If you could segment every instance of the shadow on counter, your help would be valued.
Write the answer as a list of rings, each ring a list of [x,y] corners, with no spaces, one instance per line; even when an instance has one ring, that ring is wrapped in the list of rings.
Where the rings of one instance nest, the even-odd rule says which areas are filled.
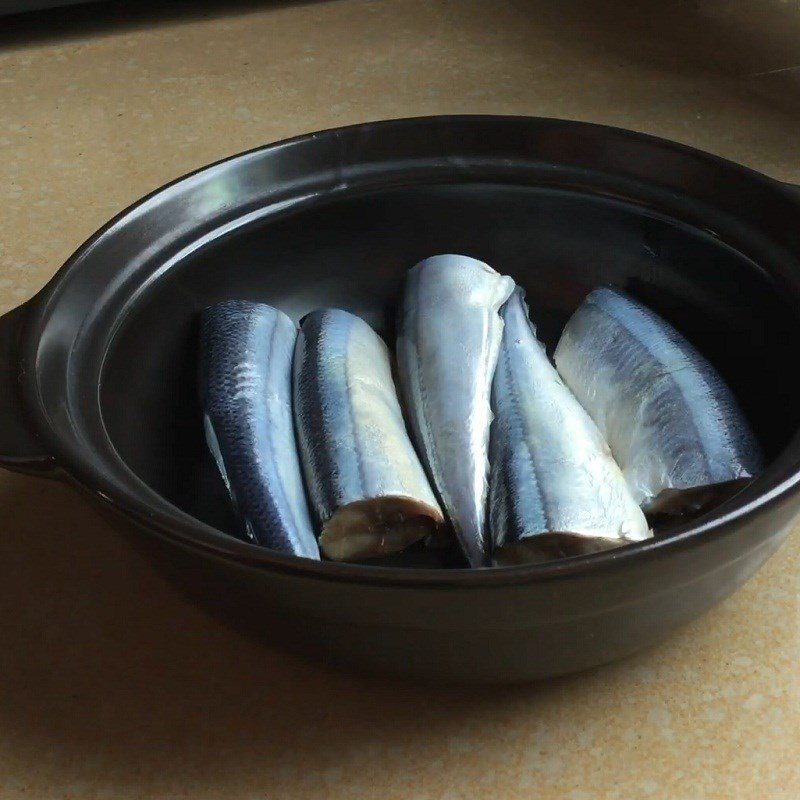
[[[625,0],[579,0],[567,3],[552,3],[536,0],[529,5],[536,27],[548,29],[550,36],[578,54],[604,53],[609,62],[617,61],[620,68],[649,69],[702,81],[708,77],[730,80],[767,100],[774,110],[786,113],[797,119],[800,108],[800,16],[790,4],[754,4],[725,0],[719,3],[705,4],[689,0],[665,3],[652,0],[633,4]]]
[[[731,80],[768,103],[773,109],[797,118],[800,107],[800,18],[790,4],[744,4],[728,0],[710,6],[688,0],[671,3],[649,0],[635,5],[623,0],[577,0],[565,4],[534,0],[521,6],[507,0],[501,4],[486,4],[487,23],[500,27],[511,23],[515,32],[530,27],[534,42],[546,37],[574,55],[576,70],[588,64],[600,53],[620,68],[647,69],[689,77],[702,83],[707,76]],[[0,26],[0,52],[33,45],[83,40],[158,26],[246,15],[260,10],[326,2],[321,0],[183,0],[169,3],[142,0],[132,3],[117,0],[59,7],[4,17]],[[485,0],[470,0],[464,7],[464,21],[474,16]],[[455,40],[459,34],[458,9],[446,15]]]
[[[325,0],[177,0],[167,3],[150,0],[139,0],[133,2],[117,1],[62,5],[0,17],[0,52],[40,44],[52,44],[122,33],[157,26],[243,15],[265,8],[279,8],[325,2]],[[0,13],[4,10],[0,1]]]

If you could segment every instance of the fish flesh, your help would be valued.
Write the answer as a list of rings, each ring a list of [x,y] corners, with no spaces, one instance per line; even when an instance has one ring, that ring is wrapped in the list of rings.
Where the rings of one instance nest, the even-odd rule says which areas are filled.
[[[385,343],[364,320],[341,309],[318,310],[303,318],[296,346],[294,365],[295,418],[304,473],[312,505],[322,528],[319,541],[323,554],[334,560],[370,558],[396,552],[434,532],[444,521],[444,517],[407,432],[392,375],[390,353]]]
[[[409,271],[399,316],[397,345],[398,373],[412,431],[429,474],[466,557],[473,567],[490,565],[490,546],[486,521],[489,464],[488,451],[491,418],[490,392],[499,350],[503,324],[498,311],[514,289],[514,281],[474,258],[458,255],[439,255],[422,261]]]
[[[647,307],[619,291],[604,287],[593,291],[568,321],[555,352],[555,363],[563,379],[595,421],[623,471],[637,502],[648,512],[673,515],[700,511],[727,498],[761,472],[763,461],[760,448],[737,401],[715,369],[681,334]]]
[[[202,313],[200,341],[201,363],[200,385],[206,440],[249,538],[260,545],[298,556],[319,560],[319,551],[308,508],[297,450],[292,413],[292,361],[298,327],[283,312],[266,305],[243,301],[224,301],[209,307]]]
[[[544,560],[552,557],[587,554],[650,537],[648,524],[596,425],[559,377],[538,338],[529,317],[524,291],[519,286],[500,312],[504,322],[500,353],[492,387],[493,424],[491,429],[489,514],[495,564],[503,565]]]

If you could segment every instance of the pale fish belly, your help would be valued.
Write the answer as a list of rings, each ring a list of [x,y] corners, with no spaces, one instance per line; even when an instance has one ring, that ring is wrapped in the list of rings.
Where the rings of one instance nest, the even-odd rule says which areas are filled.
[[[560,556],[579,555],[611,548],[650,537],[650,529],[607,445],[594,422],[563,383],[535,334],[521,288],[517,289],[501,311],[505,325],[492,390],[493,419],[490,450],[491,469],[489,511],[495,563],[504,564],[538,561]]]
[[[601,288],[591,293],[567,323],[555,353],[555,363],[563,379],[599,427],[627,479],[635,498],[647,512],[675,514],[701,510],[728,498],[762,470],[762,453],[734,396],[710,363],[678,332],[644,305],[613,289]]]
[[[490,546],[486,518],[489,431],[491,422],[490,391],[498,355],[503,324],[498,311],[514,289],[514,282],[476,259],[458,255],[440,255],[425,260],[409,271],[398,319],[397,357],[399,378],[413,435],[429,475],[470,565],[483,566],[490,564]]]
[[[329,309],[311,313],[303,319],[294,359],[295,418],[303,467],[310,498],[321,528],[320,547],[327,557],[338,560],[369,558],[396,552],[435,531],[443,522],[443,515],[406,430],[392,375],[389,351],[380,337],[360,318],[343,310]]]

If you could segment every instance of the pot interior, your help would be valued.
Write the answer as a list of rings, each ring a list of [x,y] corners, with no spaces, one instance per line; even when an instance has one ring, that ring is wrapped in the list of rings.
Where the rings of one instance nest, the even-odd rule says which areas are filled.
[[[735,392],[770,460],[786,446],[799,426],[800,408],[784,375],[793,362],[800,325],[790,297],[757,262],[714,235],[638,204],[588,193],[549,187],[479,183],[404,186],[314,204],[280,216],[256,220],[195,250],[147,286],[129,307],[106,353],[99,394],[104,425],[120,457],[148,486],[190,515],[234,536],[241,533],[204,442],[196,380],[197,311],[219,299],[236,298],[262,301],[281,308],[296,320],[314,308],[338,306],[362,315],[392,345],[393,317],[406,269],[423,257],[448,251],[473,256],[512,276],[526,290],[533,318],[550,354],[567,319],[591,288],[611,283],[645,302],[679,329],[713,363]]]

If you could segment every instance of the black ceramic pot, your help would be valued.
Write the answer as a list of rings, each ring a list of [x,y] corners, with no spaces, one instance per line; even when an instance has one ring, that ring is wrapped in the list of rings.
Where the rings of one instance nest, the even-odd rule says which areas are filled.
[[[797,190],[718,158],[640,134],[580,123],[531,118],[443,117],[373,123],[299,137],[226,160],[167,186],[118,216],[79,250],[35,299],[0,319],[0,465],[74,481],[190,595],[241,622],[260,627],[271,639],[307,649],[333,662],[436,679],[489,682],[525,680],[574,671],[626,655],[700,614],[741,585],[783,541],[800,500],[799,407],[788,379],[800,337],[800,195]],[[727,505],[665,537],[597,555],[536,566],[471,571],[392,568],[313,562],[275,554],[238,539],[225,493],[204,446],[195,386],[195,321],[198,310],[223,297],[272,302],[296,318],[316,307],[333,304],[357,312],[387,335],[405,270],[421,258],[439,252],[460,252],[483,259],[524,285],[542,337],[552,346],[565,320],[589,290],[601,283],[613,283],[646,302],[687,335],[718,367],[741,401],[770,459],[765,475]]]

